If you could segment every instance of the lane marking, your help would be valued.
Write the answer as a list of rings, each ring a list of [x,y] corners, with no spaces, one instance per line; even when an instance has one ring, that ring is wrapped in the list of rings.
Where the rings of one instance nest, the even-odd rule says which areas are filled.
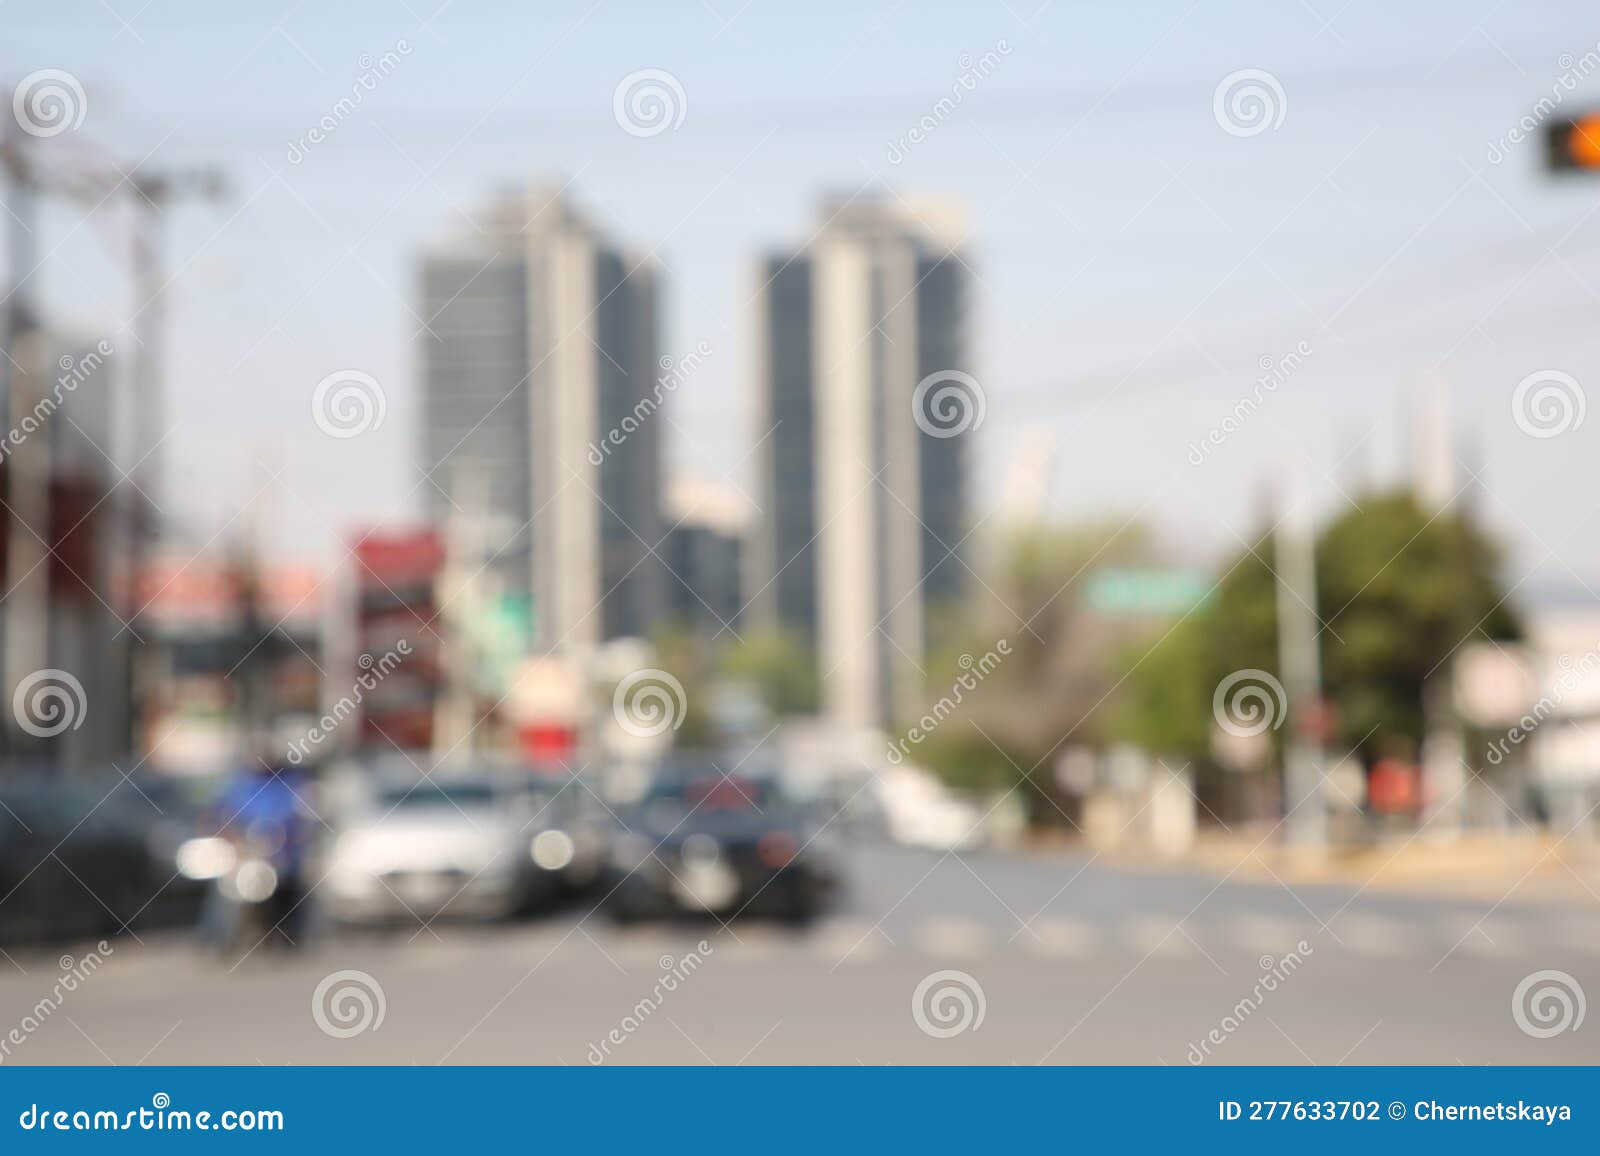
[[[973,919],[956,916],[942,916],[927,919],[918,924],[912,936],[913,941],[924,954],[939,957],[972,959],[988,954],[994,937],[993,929]]]

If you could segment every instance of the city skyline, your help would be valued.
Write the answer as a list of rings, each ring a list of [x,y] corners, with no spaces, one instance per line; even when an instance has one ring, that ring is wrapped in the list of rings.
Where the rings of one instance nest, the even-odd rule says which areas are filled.
[[[1575,19],[1522,22],[1490,12],[1477,34],[1435,44],[1426,12],[1398,21],[1352,8],[1325,28],[1307,14],[1272,13],[1247,28],[1175,5],[1147,18],[1175,32],[1164,38],[1125,14],[1099,13],[1098,51],[1062,57],[1039,52],[1066,14],[888,13],[841,27],[890,42],[915,19],[919,53],[866,58],[790,18],[753,8],[716,43],[793,47],[754,76],[739,54],[689,52],[720,31],[634,12],[559,15],[520,65],[492,5],[427,24],[314,17],[315,65],[294,49],[298,26],[264,21],[193,75],[218,98],[194,103],[179,80],[130,70],[148,50],[91,5],[70,45],[14,13],[17,49],[49,39],[50,58],[84,76],[90,107],[72,148],[125,146],[158,161],[223,160],[233,186],[226,201],[172,214],[168,411],[183,417],[166,442],[174,513],[199,543],[252,501],[273,548],[335,562],[349,528],[417,516],[428,484],[400,464],[416,440],[417,322],[407,269],[446,220],[471,229],[474,206],[505,179],[560,172],[628,242],[655,245],[676,293],[662,320],[665,349],[718,348],[665,437],[668,464],[748,487],[744,322],[749,257],[784,234],[801,243],[818,192],[890,187],[956,195],[969,202],[982,322],[973,342],[991,407],[974,474],[974,508],[990,513],[1010,490],[1009,467],[1020,446],[1055,445],[1039,508],[1067,522],[1140,515],[1189,560],[1225,557],[1247,524],[1210,525],[1210,507],[1246,508],[1296,445],[1312,454],[1319,506],[1336,512],[1351,460],[1396,481],[1408,474],[1407,396],[1442,367],[1458,423],[1480,434],[1493,491],[1483,509],[1534,586],[1600,570],[1600,535],[1563,535],[1580,506],[1583,427],[1557,443],[1528,438],[1512,421],[1511,395],[1528,374],[1551,368],[1585,380],[1593,348],[1558,329],[1588,302],[1589,197],[1540,177],[1536,145],[1507,136],[1570,73],[1576,102],[1597,85],[1578,62],[1594,47]],[[72,334],[117,336],[132,311],[104,247],[119,221],[55,204],[41,233],[53,255],[45,295]],[[306,422],[310,393],[329,372],[356,367],[385,386],[388,420],[359,439],[329,441]],[[617,125],[612,98],[626,76],[654,65],[677,76],[686,96],[682,122],[644,139]],[[1261,358],[1277,361],[1305,341],[1314,353],[1267,407],[1198,468],[1185,461],[1188,447],[1252,391]],[[1283,124],[1240,138],[1215,123],[1212,97],[1230,73],[1267,70],[1286,94]],[[148,15],[135,28],[150,46],[183,53],[220,35],[223,27]],[[329,112],[350,96],[364,58],[395,61],[349,114]],[[366,480],[306,526],[306,506],[352,472]],[[444,39],[475,44],[487,65],[441,69]],[[245,442],[220,434],[246,405],[256,420]],[[527,67],[558,40],[564,50],[531,75]],[[338,123],[315,144],[305,134],[326,115]],[[205,474],[206,487],[173,485],[179,471]],[[270,106],[254,95],[257,83],[285,95]],[[963,98],[949,116],[939,106],[959,87]],[[374,178],[357,192],[346,172]]]
[[[670,617],[711,639],[733,641],[738,618],[796,639],[814,670],[824,713],[857,726],[884,726],[916,709],[936,618],[970,587],[968,461],[986,406],[969,348],[970,267],[962,253],[965,210],[949,202],[850,197],[821,201],[808,245],[762,257],[751,344],[759,351],[749,399],[757,418],[747,450],[759,473],[741,530],[730,529],[727,511],[698,509],[716,496],[708,485],[689,503],[666,491],[658,447],[676,394],[716,355],[708,344],[682,355],[656,354],[657,278],[649,258],[619,251],[567,182],[507,191],[482,210],[483,227],[438,244],[421,259],[424,407],[418,468],[430,479],[428,513],[478,600],[520,599],[531,652],[583,655],[605,640],[651,635]]]

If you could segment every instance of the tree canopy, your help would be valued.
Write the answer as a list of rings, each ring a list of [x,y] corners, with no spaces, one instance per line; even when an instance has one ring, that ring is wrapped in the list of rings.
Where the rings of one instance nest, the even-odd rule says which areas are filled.
[[[1429,513],[1407,492],[1368,498],[1329,524],[1317,537],[1315,566],[1324,694],[1335,708],[1338,743],[1368,756],[1399,740],[1416,745],[1422,738],[1424,684],[1432,672],[1448,670],[1448,657],[1473,638],[1510,639],[1520,632],[1499,577],[1501,558],[1497,546],[1468,519],[1451,510]],[[1153,749],[1207,759],[1212,733],[1211,696],[1216,685],[1232,671],[1255,668],[1278,674],[1275,556],[1271,535],[1265,535],[1225,568],[1214,598],[1151,648],[1141,648],[1127,658],[1127,695],[1119,715],[1118,732]]]

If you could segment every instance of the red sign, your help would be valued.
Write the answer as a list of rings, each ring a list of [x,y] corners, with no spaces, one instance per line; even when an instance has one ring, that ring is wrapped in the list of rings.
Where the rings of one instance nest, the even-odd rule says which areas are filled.
[[[566,759],[576,752],[578,735],[577,728],[572,725],[547,724],[529,724],[518,728],[518,742],[521,753],[528,758],[535,761]]]
[[[440,535],[431,529],[411,532],[390,534],[369,533],[359,540],[354,549],[354,555],[359,565],[358,577],[365,581],[395,582],[431,578],[443,567],[445,552]]]

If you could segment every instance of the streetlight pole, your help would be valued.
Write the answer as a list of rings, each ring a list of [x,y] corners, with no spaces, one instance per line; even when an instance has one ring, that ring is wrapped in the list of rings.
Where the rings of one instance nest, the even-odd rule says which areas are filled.
[[[1285,744],[1284,795],[1286,840],[1292,848],[1321,852],[1327,841],[1327,820],[1322,788],[1321,716],[1322,712],[1319,641],[1320,624],[1316,612],[1314,529],[1309,500],[1303,486],[1294,486],[1275,533],[1279,659],[1287,699],[1288,733]]]
[[[139,580],[160,537],[165,492],[160,445],[167,411],[165,389],[166,288],[169,280],[165,263],[166,213],[176,199],[191,196],[214,201],[222,195],[223,182],[219,172],[212,169],[165,171],[136,168],[125,178],[136,194],[131,257],[136,307],[129,324],[137,347],[119,424],[125,432],[124,460],[132,488],[126,515],[118,520],[125,537],[118,552],[125,570],[120,586],[127,600],[125,615],[132,624],[140,612]],[[128,670],[132,733],[148,714],[157,677],[153,657],[135,649]]]

